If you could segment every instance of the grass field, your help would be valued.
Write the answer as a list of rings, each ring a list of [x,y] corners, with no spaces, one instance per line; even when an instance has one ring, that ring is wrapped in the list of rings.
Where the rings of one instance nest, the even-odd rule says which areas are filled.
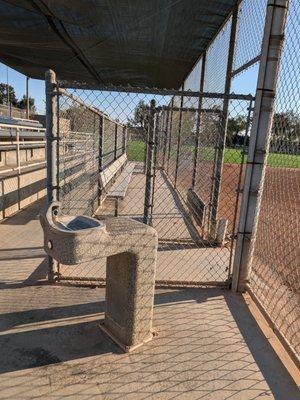
[[[283,154],[275,153],[270,153],[268,159],[268,165],[272,167],[293,168],[300,168],[300,156],[296,155]],[[141,141],[132,141],[128,143],[128,159],[132,161],[144,161],[145,142]],[[242,149],[236,149],[226,148],[224,156],[224,163],[229,164],[240,164],[242,155]],[[214,149],[206,147],[201,149],[201,158],[208,161],[213,159],[214,153]],[[184,152],[193,151],[192,147],[188,146],[183,146]],[[245,159],[246,162],[246,156]]]

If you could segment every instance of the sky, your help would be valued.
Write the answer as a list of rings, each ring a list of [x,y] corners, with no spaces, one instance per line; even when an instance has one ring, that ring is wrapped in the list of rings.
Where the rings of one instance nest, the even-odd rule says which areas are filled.
[[[8,74],[8,83],[15,88],[16,96],[21,99],[26,92],[26,76],[18,72],[2,63],[0,63],[0,82],[7,83],[7,72]],[[232,90],[234,93],[245,94],[254,94],[256,85],[257,73],[258,66],[254,66],[244,73],[235,78],[232,83]],[[43,114],[45,113],[45,88],[44,81],[35,79],[29,79],[29,95],[35,99],[35,103],[36,107],[38,113]]]
[[[14,87],[16,94],[17,98],[21,99],[26,92],[26,76],[8,67],[4,64],[0,62],[0,83],[7,83],[7,69],[8,71],[8,83]],[[35,99],[36,108],[38,113],[45,114],[45,90],[44,81],[33,79],[29,79],[29,95]]]

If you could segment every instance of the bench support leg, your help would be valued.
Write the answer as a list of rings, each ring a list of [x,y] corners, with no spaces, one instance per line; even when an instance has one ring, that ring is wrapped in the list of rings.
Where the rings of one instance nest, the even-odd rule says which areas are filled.
[[[119,199],[117,198],[115,198],[115,217],[118,217],[118,213],[119,203]]]

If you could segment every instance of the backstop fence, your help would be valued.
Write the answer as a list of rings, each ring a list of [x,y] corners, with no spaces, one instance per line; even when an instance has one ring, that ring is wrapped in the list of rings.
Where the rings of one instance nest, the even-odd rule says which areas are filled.
[[[186,78],[181,87],[175,90],[106,86],[90,87],[84,82],[53,82],[48,99],[51,103],[52,127],[55,131],[49,141],[52,154],[52,174],[48,180],[50,193],[62,202],[64,212],[70,214],[84,213],[102,219],[117,216],[129,217],[153,226],[157,230],[159,243],[156,279],[157,285],[180,286],[212,286],[219,285],[241,289],[240,282],[243,277],[243,288],[248,290],[273,323],[283,341],[294,353],[299,352],[299,274],[296,263],[296,255],[299,232],[296,211],[297,187],[299,181],[299,81],[297,77],[299,42],[296,32],[299,24],[299,8],[296,0],[291,0],[287,22],[285,52],[283,56],[275,113],[273,103],[285,24],[287,1],[276,2],[243,0],[237,5],[222,28]],[[56,280],[105,283],[106,268],[104,260],[94,259],[76,266],[59,265],[53,270]],[[271,49],[270,39],[276,36],[277,40]],[[264,184],[262,200],[261,195],[263,180]],[[259,83],[255,95],[257,78]],[[273,131],[269,134],[273,122]]]

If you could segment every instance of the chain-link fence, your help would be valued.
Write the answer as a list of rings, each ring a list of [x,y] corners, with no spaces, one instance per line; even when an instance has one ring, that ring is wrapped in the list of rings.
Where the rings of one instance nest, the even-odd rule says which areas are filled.
[[[224,167],[217,178],[215,174],[216,143],[223,132],[223,103],[226,96],[222,94],[176,91],[147,91],[124,88],[101,90],[64,89],[60,87],[58,91],[59,116],[58,131],[59,141],[58,162],[59,196],[64,214],[81,214],[94,215],[101,220],[118,215],[132,218],[151,225],[158,231],[159,247],[156,279],[159,284],[184,285],[227,285],[230,274],[231,255],[239,192],[239,178],[243,164],[243,147],[230,148],[230,134],[224,150]],[[59,279],[105,281],[105,264],[96,259],[78,266],[59,265]],[[245,130],[249,124],[252,96],[230,95],[228,112],[229,120],[242,119],[245,123]],[[213,188],[216,178],[222,186],[217,201],[213,197]],[[247,138],[246,131],[243,138]]]
[[[129,217],[152,225],[157,231],[159,242],[156,280],[158,284],[175,285],[229,285],[231,281],[231,266],[236,247],[236,234],[248,234],[238,230],[245,174],[253,167],[247,156],[251,129],[254,125],[252,115],[259,63],[262,57],[262,43],[267,12],[267,0],[252,1],[244,0],[237,4],[223,26],[196,63],[178,90],[102,86],[90,87],[84,82],[58,82],[59,122],[58,126],[59,146],[58,156],[59,197],[65,213],[85,213],[103,220],[115,216]],[[292,0],[290,8],[286,42],[263,197],[253,264],[250,288],[282,334],[299,352],[299,294],[296,249],[298,230],[296,211],[299,147],[299,80],[297,76],[299,43],[296,33],[299,22],[299,8],[296,0]],[[88,261],[75,266],[59,265],[57,279],[93,281],[105,281],[105,261],[92,258]],[[250,95],[232,94],[233,89],[236,93],[250,93]],[[269,8],[277,6],[269,2]]]
[[[64,212],[68,213],[93,215],[96,210],[99,206],[101,199],[104,195],[99,178],[100,174],[123,155],[125,151],[126,133],[125,126],[116,120],[111,118],[97,107],[90,106],[82,101],[78,96],[66,91],[61,91],[59,97],[59,154],[58,158],[59,162],[59,179],[60,185],[59,198],[63,205]]]
[[[300,98],[299,72],[300,68],[299,55],[299,36],[300,10],[298,1],[291,1],[287,23],[285,45],[279,79],[279,84],[272,130],[268,160],[264,184],[264,188],[253,259],[250,286],[252,291],[271,319],[277,329],[288,341],[297,353],[300,354],[300,344],[299,277],[299,204],[300,182],[300,116],[299,112]]]

